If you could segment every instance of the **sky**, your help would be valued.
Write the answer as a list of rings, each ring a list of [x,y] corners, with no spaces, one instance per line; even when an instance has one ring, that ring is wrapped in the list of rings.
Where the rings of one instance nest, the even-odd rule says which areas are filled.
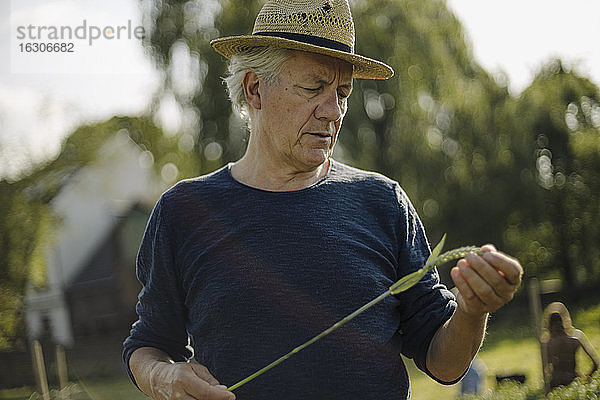
[[[580,74],[589,78],[600,87],[600,1],[594,0],[504,0],[500,1],[478,0],[446,0],[447,5],[461,21],[471,43],[475,59],[491,73],[502,71],[509,76],[511,93],[516,95],[529,85],[542,64],[554,57],[558,57]]]
[[[133,29],[142,24],[138,0],[0,0],[0,178],[13,176],[27,167],[31,158],[38,163],[56,156],[66,135],[82,123],[101,121],[115,115],[136,115],[143,111],[160,82],[160,76],[144,52],[141,41],[132,34],[128,37],[127,29],[118,29],[130,25]],[[35,27],[48,26],[71,26],[73,45],[72,53],[35,53],[20,52],[19,44],[42,43],[36,30],[28,31],[29,24]],[[97,34],[94,28],[108,29],[110,40],[89,40]],[[18,40],[18,32],[25,33],[25,39]],[[48,29],[41,32],[43,38],[51,33]],[[77,27],[83,26],[85,20],[85,27],[76,32]],[[76,33],[85,39],[76,39]]]
[[[115,115],[135,115],[143,112],[160,83],[160,77],[135,35],[135,28],[142,26],[139,0],[0,0],[0,177],[16,177],[31,164],[30,159],[38,163],[56,156],[64,137],[81,123],[100,121]],[[565,63],[600,86],[600,0],[507,0],[499,1],[477,0],[446,0],[446,4],[462,22],[476,60],[491,73],[503,72],[508,77],[511,93],[517,95],[528,85],[541,65],[553,57],[560,57]],[[72,30],[74,51],[69,54],[32,53],[19,46],[41,41],[38,36],[48,37],[51,28],[39,30],[41,26],[53,27],[69,26]]]

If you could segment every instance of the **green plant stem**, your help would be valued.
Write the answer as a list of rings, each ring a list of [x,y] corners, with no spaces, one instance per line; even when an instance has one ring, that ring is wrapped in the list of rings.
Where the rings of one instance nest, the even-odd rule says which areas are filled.
[[[436,258],[431,262],[427,262],[425,266],[414,272],[405,276],[380,295],[345,317],[303,344],[295,348],[283,356],[244,379],[226,389],[232,391],[246,383],[247,383],[276,366],[298,352],[342,326],[353,319],[357,316],[381,301],[390,295],[397,294],[406,290],[415,285],[427,272],[435,267],[448,261],[464,257],[467,253],[476,253],[481,254],[481,250],[478,247],[470,246],[453,250],[445,253]],[[441,246],[438,245],[434,251],[434,256],[440,252]]]
[[[345,317],[303,344],[295,348],[291,351],[268,365],[239,382],[229,387],[228,390],[231,391],[250,381],[284,361],[301,350],[327,335],[348,322],[360,314],[390,295],[389,289],[379,296]]]

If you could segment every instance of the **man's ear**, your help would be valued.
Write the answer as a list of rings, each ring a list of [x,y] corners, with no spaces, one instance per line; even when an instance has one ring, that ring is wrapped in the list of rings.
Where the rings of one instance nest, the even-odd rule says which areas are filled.
[[[261,109],[261,102],[259,90],[259,78],[255,72],[251,70],[247,70],[244,76],[242,84],[245,96],[247,102],[252,108],[257,109]]]

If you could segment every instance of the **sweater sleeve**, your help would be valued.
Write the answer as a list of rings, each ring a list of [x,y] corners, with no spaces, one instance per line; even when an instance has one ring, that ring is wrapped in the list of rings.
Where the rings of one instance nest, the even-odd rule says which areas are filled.
[[[136,306],[138,320],[133,324],[129,335],[124,342],[123,359],[131,380],[136,383],[129,367],[129,360],[133,352],[140,347],[153,347],[161,350],[166,353],[176,361],[188,361],[193,355],[186,329],[186,315],[184,302],[175,262],[172,243],[173,237],[169,233],[168,224],[170,220],[166,215],[164,204],[165,200],[164,195],[154,207],[145,231],[138,253],[136,265],[137,276],[142,286]]]
[[[436,381],[445,384],[451,384],[439,380],[429,372],[426,363],[427,352],[431,341],[437,331],[453,314],[457,305],[454,296],[440,281],[437,269],[432,269],[412,288],[395,296],[400,300],[401,325],[398,332],[402,342],[402,352],[405,356],[414,360],[416,366]],[[400,207],[400,241],[398,261],[399,277],[415,271],[423,266],[431,253],[424,229],[416,211],[401,188],[398,188]]]

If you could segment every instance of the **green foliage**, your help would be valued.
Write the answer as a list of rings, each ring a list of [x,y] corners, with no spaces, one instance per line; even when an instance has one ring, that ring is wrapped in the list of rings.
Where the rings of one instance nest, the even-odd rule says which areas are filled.
[[[578,311],[574,315],[574,326],[585,331],[589,329],[600,329],[600,304]]]
[[[464,400],[509,400],[541,400],[545,399],[543,392],[541,389],[513,382],[507,382],[500,385],[497,389],[488,391],[482,395],[465,395],[460,398]]]
[[[522,206],[512,212],[506,232],[507,239],[531,274],[540,274],[545,270],[557,268],[569,286],[582,279],[597,279],[600,275],[600,250],[594,245],[600,238],[600,231],[596,222],[599,216],[600,200],[594,194],[600,192],[600,144],[597,140],[600,134],[600,95],[596,86],[589,81],[565,70],[559,60],[547,64],[518,100],[516,114],[522,123],[522,134],[529,139],[529,155],[524,174],[535,179],[536,185],[531,185],[528,191],[530,198],[523,197]]]
[[[0,185],[0,202],[2,209],[0,218],[0,350],[12,348],[16,339],[24,337],[24,326],[20,317],[23,309],[23,294],[27,282],[40,286],[44,284],[45,278],[45,270],[44,259],[46,247],[50,242],[52,234],[54,219],[47,207],[34,200],[25,192],[21,191],[18,184],[12,184],[2,181]],[[21,340],[20,346],[24,345]]]
[[[489,179],[492,174],[508,176],[505,166],[513,158],[509,152],[498,152],[498,142],[507,147],[508,140],[501,135],[504,102],[509,99],[507,90],[497,85],[489,75],[474,63],[470,50],[464,40],[461,25],[447,9],[434,2],[406,1],[371,1],[355,3],[354,13],[357,24],[357,51],[387,60],[396,70],[396,76],[385,82],[358,81],[340,140],[340,145],[353,149],[349,152],[361,167],[381,171],[399,180],[417,207],[432,237],[453,226],[451,247],[474,242],[501,242],[501,228],[489,222],[501,220],[510,201],[510,193],[504,192]],[[377,112],[377,102],[384,111]],[[471,218],[475,213],[481,218]],[[380,45],[372,47],[373,41]]]
[[[590,378],[586,379],[578,378],[568,386],[556,388],[545,397],[542,389],[526,385],[510,382],[501,384],[497,389],[488,391],[481,395],[467,395],[460,398],[466,400],[542,400],[546,399],[553,400],[583,400],[596,399],[600,397],[600,371],[598,371]]]
[[[600,397],[600,373],[596,372],[591,379],[577,379],[571,384],[569,386],[556,388],[549,394],[548,399],[553,400],[569,400],[592,399]]]
[[[208,172],[240,157],[245,149],[246,128],[242,121],[235,115],[221,79],[226,74],[224,58],[210,48],[209,41],[223,35],[246,34],[252,30],[253,19],[262,5],[261,1],[236,0],[220,1],[214,0],[185,2],[174,0],[167,0],[159,2],[151,2],[148,16],[154,29],[147,45],[158,67],[164,70],[164,85],[156,95],[150,114],[158,113],[163,103],[169,99],[174,98],[183,117],[182,126],[172,133],[172,137],[181,144],[173,156],[184,154],[195,161],[184,165],[180,162],[175,162],[180,172],[180,179]],[[177,60],[189,60],[193,66],[189,76],[181,76]]]
[[[0,206],[2,210],[0,214],[0,350],[24,346],[25,328],[22,319],[24,294],[28,285],[34,288],[44,286],[46,281],[45,268],[46,251],[53,243],[60,221],[52,212],[50,203],[74,173],[97,157],[97,151],[108,138],[118,132],[126,133],[144,150],[152,151],[156,168],[160,173],[161,164],[177,147],[177,142],[164,136],[161,131],[147,118],[114,117],[107,121],[79,127],[66,140],[58,157],[46,165],[41,167],[28,176],[15,182],[0,181]]]

